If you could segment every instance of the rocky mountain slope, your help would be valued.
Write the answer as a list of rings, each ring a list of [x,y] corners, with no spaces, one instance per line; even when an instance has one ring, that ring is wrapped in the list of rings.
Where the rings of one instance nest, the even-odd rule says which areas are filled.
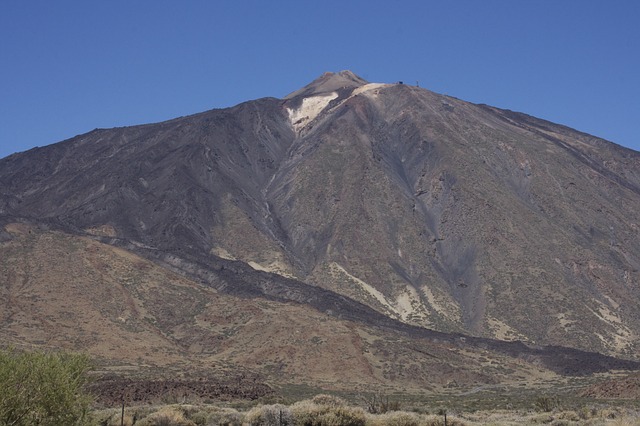
[[[247,309],[259,300],[291,301],[362,322],[405,324],[412,330],[435,330],[503,340],[521,340],[533,345],[558,345],[630,358],[638,358],[640,287],[640,154],[606,141],[529,116],[484,105],[477,105],[408,85],[368,83],[349,71],[325,75],[283,99],[266,98],[161,123],[114,129],[99,129],[57,144],[0,159],[0,218],[3,224],[28,223],[127,250],[230,297],[241,297]],[[23,277],[4,274],[3,285],[12,289]],[[4,249],[15,241],[15,234],[5,231]],[[95,285],[90,271],[82,285]],[[113,282],[125,286],[125,278],[114,276]]]
[[[0,249],[2,285],[0,303],[0,343],[20,348],[61,349],[90,353],[95,359],[102,376],[162,379],[161,386],[173,383],[199,383],[211,391],[241,395],[263,394],[274,385],[304,385],[327,389],[370,391],[377,388],[418,392],[473,388],[489,384],[540,386],[553,382],[562,382],[568,376],[582,376],[612,370],[639,370],[640,363],[570,349],[554,347],[531,347],[518,342],[505,342],[436,332],[395,321],[363,305],[330,292],[267,273],[248,274],[238,262],[222,262],[211,269],[170,255],[142,257],[132,246],[120,247],[121,242],[111,239],[109,245],[94,238],[23,223],[6,224]],[[128,382],[119,379],[108,382],[117,396]],[[214,385],[222,378],[228,384]]]

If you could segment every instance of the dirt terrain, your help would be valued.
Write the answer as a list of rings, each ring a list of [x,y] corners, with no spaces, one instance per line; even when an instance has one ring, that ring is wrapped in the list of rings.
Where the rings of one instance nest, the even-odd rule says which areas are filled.
[[[640,400],[640,374],[636,373],[622,378],[616,378],[592,385],[582,392],[582,396],[586,397],[602,399],[631,399]]]
[[[191,265],[189,275],[144,258],[134,252],[97,241],[92,235],[78,236],[23,223],[5,225],[6,240],[0,246],[3,285],[0,309],[0,340],[17,348],[59,349],[88,352],[95,359],[100,376],[121,378],[98,387],[105,398],[120,398],[122,385],[131,381],[136,398],[156,398],[165,385],[169,393],[190,392],[197,396],[217,395],[220,399],[242,394],[252,398],[272,386],[307,385],[333,390],[394,389],[435,392],[453,387],[461,392],[485,385],[538,385],[572,376],[584,376],[613,369],[639,369],[638,363],[560,347],[532,347],[525,344],[435,332],[392,320],[368,307],[312,287],[302,287],[278,275],[263,273],[259,282],[242,281],[235,269],[242,265],[227,263],[215,286],[200,283],[197,264]],[[225,293],[226,279],[233,280],[237,295]],[[246,379],[236,381],[222,377],[238,378],[241,373]]]

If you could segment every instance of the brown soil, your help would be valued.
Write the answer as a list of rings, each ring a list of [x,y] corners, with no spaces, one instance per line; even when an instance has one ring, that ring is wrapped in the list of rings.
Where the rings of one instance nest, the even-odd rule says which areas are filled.
[[[640,374],[636,373],[625,377],[611,380],[606,382],[593,385],[587,388],[581,395],[585,397],[602,398],[640,399]]]

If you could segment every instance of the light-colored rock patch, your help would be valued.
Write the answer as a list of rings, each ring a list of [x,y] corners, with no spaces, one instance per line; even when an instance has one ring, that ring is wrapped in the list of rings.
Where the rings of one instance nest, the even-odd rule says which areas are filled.
[[[311,122],[327,107],[330,102],[339,96],[337,92],[331,92],[326,94],[307,97],[303,99],[300,107],[296,109],[291,108],[287,108],[290,121],[294,129],[299,132]],[[379,83],[370,83],[354,89],[350,96],[342,100],[339,104],[340,106],[349,99],[355,96],[362,94],[374,98],[378,96],[379,90],[384,87],[390,86],[389,84]],[[337,104],[334,108],[338,106]]]
[[[259,263],[254,261],[249,261],[248,263],[253,269],[261,271],[266,272],[274,273],[288,278],[297,278],[289,272],[287,265],[283,263],[276,260],[265,265]]]
[[[620,306],[620,304],[613,299],[607,295],[603,295],[610,303],[612,305],[614,309],[618,309]],[[627,272],[625,271],[625,273],[629,273]]]
[[[413,322],[419,320],[424,326],[424,321],[428,320],[428,316],[424,305],[418,293],[414,287],[407,285],[401,293],[400,293],[396,299],[396,310],[404,321],[409,322]]]
[[[112,237],[116,237],[117,233],[114,227],[110,225],[100,225],[102,226],[98,226],[85,229],[86,232],[92,235],[101,236]]]
[[[345,275],[360,286],[364,291],[373,297],[381,304],[388,309],[397,315],[400,315],[396,308],[388,301],[384,294],[379,291],[369,284],[357,277],[351,274],[345,270],[342,266],[335,262],[331,262],[329,266],[333,273],[338,272]]]
[[[576,321],[567,318],[565,313],[559,313],[555,315],[557,319],[560,326],[566,331],[573,325]]]
[[[505,323],[493,317],[487,317],[486,322],[488,327],[492,334],[496,339],[509,341],[512,340],[516,340],[527,341],[528,339],[523,335],[516,330]]]
[[[228,260],[237,260],[237,258],[230,253],[224,248],[220,247],[215,247],[210,250],[210,253],[218,257]]]
[[[290,273],[289,268],[286,264],[276,259],[275,259],[265,264],[250,260],[245,260],[248,265],[252,267],[255,270],[277,274],[289,278],[295,278],[295,276]],[[239,259],[223,247],[213,247],[210,252],[219,257],[228,260],[243,260],[245,259]],[[268,253],[277,258],[278,253]]]
[[[451,321],[455,322],[459,322],[461,317],[461,312],[459,307],[452,301],[448,301],[441,297],[441,298],[436,297],[432,289],[427,286],[422,286],[421,290],[423,294],[426,298],[431,308],[439,314]]]
[[[353,91],[351,96],[355,96],[360,94],[364,94],[375,97],[378,95],[378,89],[385,87],[390,86],[389,84],[381,83],[371,83],[358,87]]]
[[[604,303],[598,302],[598,312],[591,309],[589,309],[598,319],[610,325],[615,329],[615,333],[606,336],[606,338],[600,335],[598,335],[601,340],[606,343],[607,346],[618,352],[623,352],[629,349],[632,345],[635,339],[633,332],[628,327],[624,325],[622,320],[617,313],[610,310]]]
[[[338,97],[338,93],[334,92],[328,93],[330,94],[308,97],[303,99],[300,107],[296,109],[287,108],[287,113],[288,111],[290,121],[295,130],[298,132],[303,129],[306,125],[312,121],[326,108],[330,101]]]

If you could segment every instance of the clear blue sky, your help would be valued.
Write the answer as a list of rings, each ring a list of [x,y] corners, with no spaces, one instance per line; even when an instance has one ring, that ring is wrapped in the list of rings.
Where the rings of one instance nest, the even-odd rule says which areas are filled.
[[[546,0],[336,1],[225,0],[196,1],[128,0],[92,1],[8,0],[0,2],[0,156],[57,142],[94,129],[154,122],[267,96],[282,97],[313,80],[323,72],[350,69],[371,82],[392,82],[400,80],[466,100],[521,111],[578,129],[640,151],[640,0]]]

